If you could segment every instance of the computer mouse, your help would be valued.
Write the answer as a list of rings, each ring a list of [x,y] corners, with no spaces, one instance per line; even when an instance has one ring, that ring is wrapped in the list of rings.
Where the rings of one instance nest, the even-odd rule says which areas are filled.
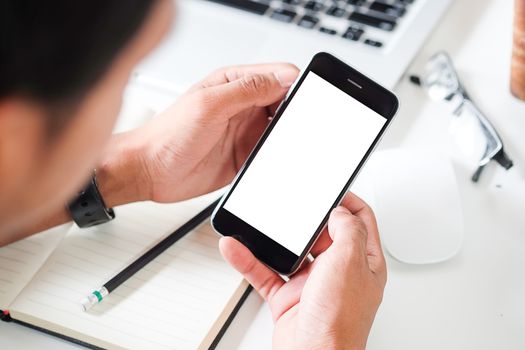
[[[402,262],[412,264],[428,264],[441,262],[450,259],[458,253],[461,247],[463,238],[463,216],[456,176],[451,162],[448,156],[431,150],[416,150],[399,148],[376,152],[367,164],[369,176],[374,188],[374,200],[373,204],[378,222],[382,241],[388,253],[394,258]]]

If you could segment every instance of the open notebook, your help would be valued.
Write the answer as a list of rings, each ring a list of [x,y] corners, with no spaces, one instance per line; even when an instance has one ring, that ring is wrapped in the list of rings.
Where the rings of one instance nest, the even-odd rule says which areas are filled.
[[[112,277],[149,248],[187,221],[213,201],[219,194],[215,193],[167,206],[148,202],[137,203],[117,208],[117,218],[108,224],[81,230],[75,226],[64,225],[0,249],[0,310],[9,310],[11,318],[101,348],[152,349],[200,349],[209,347],[236,306],[246,293],[248,285],[241,276],[225,263],[217,249],[218,237],[207,220],[171,247],[88,312],[83,312],[79,302],[83,297]]]

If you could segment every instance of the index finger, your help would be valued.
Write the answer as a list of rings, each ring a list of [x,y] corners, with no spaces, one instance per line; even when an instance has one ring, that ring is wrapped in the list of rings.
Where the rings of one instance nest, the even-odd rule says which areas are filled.
[[[293,68],[299,71],[297,67],[289,63],[280,62],[276,63],[267,63],[263,64],[241,65],[221,68],[213,72],[205,78],[191,87],[188,92],[219,85],[234,81],[248,75],[263,74],[275,73],[287,69]]]

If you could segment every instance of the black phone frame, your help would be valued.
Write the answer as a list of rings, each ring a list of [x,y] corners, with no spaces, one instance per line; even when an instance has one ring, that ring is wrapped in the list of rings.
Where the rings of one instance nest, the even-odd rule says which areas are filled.
[[[259,260],[278,273],[284,275],[291,275],[297,271],[308,254],[327,222],[331,211],[337,206],[384,133],[394,116],[399,106],[398,100],[394,94],[377,83],[333,56],[325,52],[321,52],[315,55],[289,95],[281,105],[272,121],[268,126],[229,188],[214,211],[211,221],[214,228],[219,234],[226,236],[232,236],[245,245]],[[224,208],[225,203],[260,149],[307,76],[311,72],[315,73],[342,91],[382,116],[387,120],[353,173],[328,211],[300,256],[297,255],[268,237]]]

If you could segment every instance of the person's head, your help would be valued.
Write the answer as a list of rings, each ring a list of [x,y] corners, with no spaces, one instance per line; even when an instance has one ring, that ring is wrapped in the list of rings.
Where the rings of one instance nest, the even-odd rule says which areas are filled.
[[[47,1],[3,0],[0,4],[0,230],[13,230],[25,222],[36,219],[70,199],[71,195],[85,183],[110,135],[120,107],[123,91],[133,68],[160,40],[169,28],[173,14],[173,0],[93,0],[85,1],[55,0]],[[15,217],[23,213],[23,218]]]

